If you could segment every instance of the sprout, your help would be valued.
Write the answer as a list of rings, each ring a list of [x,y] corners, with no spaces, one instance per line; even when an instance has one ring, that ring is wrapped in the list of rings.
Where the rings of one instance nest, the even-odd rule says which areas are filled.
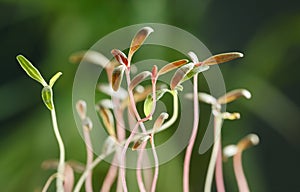
[[[250,191],[248,185],[243,169],[242,164],[242,152],[246,149],[256,145],[259,143],[259,137],[255,134],[250,134],[240,140],[237,145],[231,145],[227,146],[223,149],[223,153],[225,158],[225,160],[230,157],[233,156],[233,165],[236,179],[238,184],[239,190],[240,191],[246,192]]]

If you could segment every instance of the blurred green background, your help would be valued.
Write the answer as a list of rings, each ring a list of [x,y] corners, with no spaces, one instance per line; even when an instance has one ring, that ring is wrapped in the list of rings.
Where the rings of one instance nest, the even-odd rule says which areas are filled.
[[[300,191],[299,173],[300,169],[300,118],[299,102],[300,94],[299,87],[300,53],[300,1],[292,0],[284,2],[277,0],[254,1],[222,0],[183,1],[175,0],[138,0],[122,1],[118,0],[104,1],[88,0],[84,1],[30,0],[0,0],[1,77],[0,82],[0,99],[1,103],[0,114],[1,127],[0,132],[0,181],[1,191],[11,192],[24,191],[33,191],[41,188],[52,171],[41,170],[43,160],[57,158],[58,148],[51,127],[50,114],[40,100],[40,85],[28,78],[16,62],[15,56],[20,53],[26,55],[40,70],[47,80],[57,71],[62,71],[64,75],[55,86],[55,96],[58,119],[67,152],[67,159],[74,159],[85,162],[85,147],[74,123],[72,111],[72,82],[77,67],[67,61],[72,52],[89,48],[100,38],[116,29],[136,23],[157,22],[177,26],[195,35],[214,53],[233,51],[242,51],[245,55],[244,59],[220,66],[228,90],[241,87],[249,89],[254,96],[250,101],[240,100],[227,107],[231,111],[241,111],[242,119],[238,121],[225,123],[223,131],[224,145],[234,143],[250,132],[256,132],[261,138],[260,145],[247,151],[244,155],[244,166],[252,191]],[[182,191],[182,168],[184,153],[181,154],[168,163],[161,166],[157,191]],[[210,152],[203,155],[197,153],[200,140],[198,138],[191,164],[191,191],[202,191]],[[230,161],[224,165],[225,180],[228,191],[238,191]],[[108,165],[104,163],[95,170],[94,184],[97,191],[102,182]],[[133,171],[129,171],[129,181],[133,192],[137,187]],[[201,104],[208,113],[209,107]],[[204,134],[200,127],[199,138]],[[205,126],[205,114],[201,125]]]

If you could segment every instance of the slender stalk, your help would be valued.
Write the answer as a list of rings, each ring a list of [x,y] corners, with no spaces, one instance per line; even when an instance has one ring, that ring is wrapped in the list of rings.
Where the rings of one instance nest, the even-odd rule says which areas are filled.
[[[130,70],[128,69],[126,69],[125,74],[126,72],[126,77],[128,88],[128,92],[129,96],[130,104],[134,113],[141,128],[144,133],[146,132],[146,129],[144,125],[143,121],[141,121],[141,118],[137,110],[136,103],[135,105],[134,97],[132,92],[129,88],[130,82],[131,84],[130,75]]]
[[[220,192],[225,192],[225,189],[223,177],[222,162],[222,149],[221,138],[221,134],[218,139],[219,139],[219,143],[217,157],[216,163],[215,176],[217,191]]]
[[[47,192],[47,191],[49,187],[52,182],[58,175],[59,174],[55,173],[49,177],[42,190],[42,192]]]
[[[141,149],[139,152],[138,160],[137,165],[137,179],[139,187],[141,192],[146,192],[145,186],[143,180],[143,178],[141,172],[141,165],[143,158],[143,151],[146,146],[147,143],[146,142],[142,144]],[[156,108],[156,79],[153,79],[152,84],[152,93],[153,101],[151,113],[146,117],[140,120],[143,122],[146,121],[150,119],[154,113]],[[157,154],[155,149],[156,148],[152,146],[152,150],[155,157],[156,157],[155,160],[157,159],[158,161]],[[156,181],[153,183],[151,188],[154,188],[155,190],[156,182]],[[157,177],[158,175],[158,170],[157,172],[157,176],[156,173],[154,177]],[[146,155],[147,157],[147,154]],[[157,181],[157,178],[156,179]],[[154,187],[153,185],[154,184]]]
[[[58,168],[57,172],[58,174],[57,178],[56,183],[57,192],[64,192],[63,184],[64,176],[64,169],[65,157],[65,153],[64,144],[62,139],[58,128],[56,114],[54,106],[53,105],[53,109],[51,111],[52,123],[55,135],[56,138],[59,146],[60,155],[59,160]]]
[[[153,179],[151,188],[151,192],[155,192],[158,178],[159,170],[159,162],[157,154],[155,147],[154,139],[154,135],[152,135],[152,140],[151,145],[154,158],[155,164],[154,176]]]
[[[113,152],[115,151],[113,150],[111,151],[107,152],[109,153],[102,154],[95,159],[90,165],[91,166],[87,167],[81,176],[76,185],[73,192],[79,192],[90,171],[99,164],[102,160]]]
[[[222,120],[222,118],[218,116],[215,116],[214,119],[214,140],[215,142],[213,146],[211,157],[209,163],[207,174],[205,182],[204,192],[210,192],[211,190],[212,183],[214,172],[215,167],[217,159],[220,144],[220,140],[218,137],[221,130]]]
[[[116,98],[113,97],[114,106],[117,106],[117,109],[114,108],[114,112],[116,119],[117,123],[116,121],[117,136],[119,141],[120,142],[124,140],[125,140],[126,136],[124,120],[123,115],[123,109],[120,108],[120,100]],[[120,176],[118,177],[117,186],[117,192],[122,192],[122,180]],[[117,174],[117,170],[114,172],[112,172],[116,175],[111,175],[111,180],[115,180]],[[120,154],[120,150],[117,150],[116,154],[117,158],[116,160],[119,160]],[[120,174],[121,172],[119,168],[119,170],[119,175],[122,175]]]
[[[247,181],[243,170],[242,163],[242,153],[241,151],[234,155],[233,159],[233,163],[234,169],[235,174],[238,185],[239,191],[248,192],[249,192],[249,189]]]
[[[136,123],[136,124],[133,130],[132,130],[130,135],[126,141],[121,154],[121,161],[120,170],[122,182],[122,184],[124,192],[127,192],[128,191],[127,187],[125,173],[126,175],[125,170],[125,162],[126,152],[131,141],[135,134],[135,133],[137,130],[139,126],[139,123]]]
[[[116,192],[123,192],[122,178],[121,175],[121,170],[119,167],[118,176],[117,185]]]
[[[116,178],[118,170],[118,167],[112,164],[109,169],[105,178],[102,186],[100,191],[103,192],[109,192]],[[114,156],[113,160],[114,164],[118,159],[118,155],[117,152]]]
[[[178,96],[176,91],[174,90],[175,91],[171,91],[171,93],[173,97],[173,114],[170,120],[163,124],[155,133],[156,133],[160,132],[168,128],[177,120],[179,108],[178,105]],[[150,134],[154,131],[150,130],[146,133],[149,134]]]
[[[193,90],[194,94],[194,116],[193,129],[191,137],[186,151],[184,163],[183,180],[183,190],[184,192],[188,192],[189,190],[189,173],[191,157],[192,152],[197,134],[198,130],[199,118],[199,112],[198,93],[198,75],[195,75],[193,78],[193,82],[194,86]]]
[[[144,183],[146,190],[146,191],[150,191],[151,189],[153,177],[153,173],[151,168],[146,168],[148,169],[144,169],[143,172],[143,177],[145,182]],[[144,162],[149,163],[149,157],[147,156],[144,157]]]
[[[93,160],[93,155],[92,144],[90,136],[90,131],[87,127],[83,127],[83,131],[86,147],[87,155],[87,159],[86,168],[89,167]],[[86,192],[91,192],[93,191],[92,182],[92,170],[90,170],[87,176],[85,183],[85,188]]]
[[[139,152],[137,163],[137,167],[136,171],[137,181],[139,188],[141,192],[146,192],[145,186],[143,181],[142,172],[141,174],[142,167],[143,153],[146,146],[147,142],[143,142],[145,143],[142,143],[140,147]]]

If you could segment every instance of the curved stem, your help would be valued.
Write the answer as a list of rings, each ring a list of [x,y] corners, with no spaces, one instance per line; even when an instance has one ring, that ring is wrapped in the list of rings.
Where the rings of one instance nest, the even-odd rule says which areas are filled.
[[[123,188],[124,192],[127,192],[128,191],[126,182],[125,171],[125,162],[126,152],[131,141],[135,134],[136,130],[139,126],[138,127],[139,123],[136,123],[136,124],[133,130],[132,130],[130,135],[126,141],[121,154],[121,161],[120,170]]]
[[[136,171],[137,181],[139,188],[141,192],[146,192],[145,186],[143,181],[142,172],[141,174],[142,167],[143,153],[146,146],[147,142],[143,142],[145,143],[142,143],[140,148],[137,162],[137,167]]]
[[[73,192],[79,192],[90,171],[102,161],[102,160],[113,152],[115,151],[113,150],[105,154],[102,154],[99,156],[91,163],[89,167],[87,167],[81,176],[76,185]]]
[[[238,152],[233,158],[233,162],[234,170],[235,174],[239,189],[239,191],[248,192],[249,192],[249,189],[247,181],[243,170],[242,163],[242,152]]]
[[[64,144],[62,139],[58,128],[56,114],[54,106],[53,105],[53,109],[51,111],[52,123],[55,135],[56,138],[59,146],[60,155],[59,160],[58,168],[57,172],[58,176],[56,182],[57,192],[63,192],[64,190],[63,185],[64,171],[65,153]]]
[[[49,187],[52,182],[58,175],[59,174],[55,173],[49,177],[42,190],[42,192],[47,192],[47,191]]]
[[[115,180],[117,175],[118,167],[114,165],[112,165],[117,161],[118,157],[118,156],[117,152],[114,156],[113,161],[113,163],[110,167],[105,178],[102,186],[100,191],[103,192],[109,192]]]
[[[170,120],[163,124],[155,133],[161,132],[162,131],[168,128],[177,120],[179,107],[178,104],[178,96],[176,91],[171,91],[170,93],[172,94],[173,98],[173,114]],[[150,130],[146,133],[149,134],[150,134],[154,131]]]
[[[156,191],[156,187],[158,178],[159,170],[159,162],[157,154],[155,147],[154,139],[154,135],[152,135],[152,140],[151,145],[154,158],[155,164],[155,168],[154,175],[151,188],[151,192],[155,192]]]
[[[221,139],[219,138],[218,137],[220,133],[221,129],[222,121],[221,117],[215,116],[214,119],[214,143],[210,160],[209,164],[206,178],[205,183],[204,192],[210,192],[211,190],[212,183],[214,172],[215,167],[218,153]]]
[[[186,151],[184,163],[183,180],[183,190],[184,192],[188,192],[189,190],[189,173],[191,157],[192,152],[197,134],[198,130],[199,118],[199,112],[198,93],[198,75],[195,75],[193,81],[194,86],[193,90],[194,94],[194,116],[193,129],[191,137]]]
[[[126,72],[126,76],[128,88],[128,92],[129,96],[130,104],[134,113],[141,128],[144,133],[146,132],[146,129],[144,124],[142,120],[141,122],[141,118],[137,110],[136,105],[134,99],[133,93],[132,92],[129,88],[129,86],[131,82],[130,77],[130,73],[129,69],[126,69],[125,74]]]
[[[93,160],[93,155],[92,144],[90,136],[90,132],[87,127],[83,127],[84,140],[85,140],[87,155],[87,160],[86,167],[89,167]],[[86,192],[91,192],[93,191],[92,182],[92,170],[90,170],[87,176],[85,183],[85,188]]]

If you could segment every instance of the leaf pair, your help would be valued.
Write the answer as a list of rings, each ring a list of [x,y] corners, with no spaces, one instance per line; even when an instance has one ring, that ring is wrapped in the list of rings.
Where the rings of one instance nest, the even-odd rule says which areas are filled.
[[[124,72],[125,69],[130,70],[130,66],[131,60],[135,52],[139,49],[146,39],[153,31],[153,29],[149,27],[144,27],[136,33],[131,43],[129,52],[127,57],[121,50],[115,49],[112,50],[111,53],[114,57],[121,65],[117,67],[113,70],[112,77],[112,87],[114,91],[118,90],[122,81]]]
[[[61,72],[56,73],[50,80],[48,85],[38,70],[38,69],[35,68],[30,61],[26,59],[23,55],[18,55],[16,58],[23,69],[28,75],[30,77],[38,82],[43,86],[42,93],[42,98],[44,103],[49,110],[53,110],[54,109],[53,100],[53,95],[52,88],[56,81],[62,74]]]

